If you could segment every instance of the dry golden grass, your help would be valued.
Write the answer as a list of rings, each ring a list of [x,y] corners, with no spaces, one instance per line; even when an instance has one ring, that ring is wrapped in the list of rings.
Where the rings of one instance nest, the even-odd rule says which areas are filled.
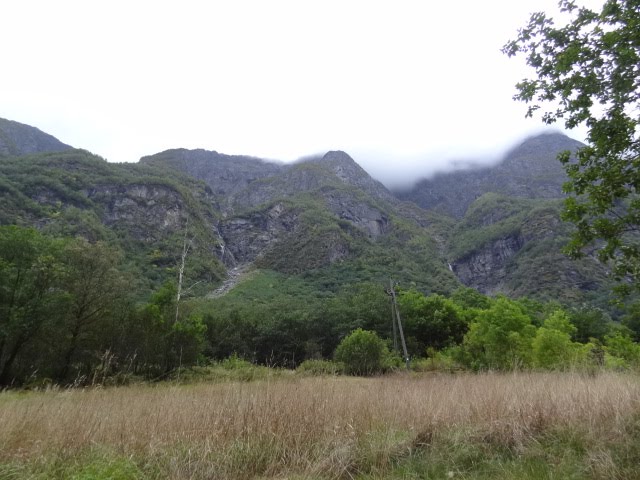
[[[385,468],[390,460],[427,446],[444,431],[516,449],[540,433],[553,428],[577,426],[595,436],[614,434],[640,412],[640,382],[637,376],[607,373],[592,376],[566,373],[515,373],[511,374],[399,375],[376,378],[292,378],[246,383],[140,386],[105,389],[56,391],[22,394],[0,393],[0,462],[31,461],[52,454],[68,456],[100,446],[143,463],[163,478],[284,478],[347,477],[363,468]]]

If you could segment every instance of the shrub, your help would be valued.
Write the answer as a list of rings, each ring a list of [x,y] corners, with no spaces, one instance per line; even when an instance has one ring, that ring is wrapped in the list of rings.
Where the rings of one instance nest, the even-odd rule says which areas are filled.
[[[605,337],[606,362],[607,366],[614,368],[625,367],[640,367],[640,344],[634,342],[627,331],[617,331],[610,334]]]
[[[309,359],[301,363],[296,370],[300,373],[311,375],[337,375],[343,373],[344,369],[343,364],[329,360]]]
[[[418,372],[436,371],[445,372],[454,372],[459,371],[463,368],[457,358],[459,346],[455,346],[439,351],[432,349],[427,349],[427,358],[412,359],[411,364],[411,370]]]
[[[335,360],[344,364],[345,373],[357,375],[371,375],[383,372],[388,369],[391,358],[390,353],[385,343],[375,332],[357,329],[342,340],[335,352]]]

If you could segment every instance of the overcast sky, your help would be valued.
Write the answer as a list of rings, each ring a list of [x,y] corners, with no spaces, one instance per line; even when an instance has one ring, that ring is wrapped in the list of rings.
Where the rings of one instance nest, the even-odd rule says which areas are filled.
[[[210,149],[229,154],[245,154],[286,161],[334,149],[345,150],[380,180],[391,185],[412,176],[440,169],[452,160],[497,157],[510,145],[542,127],[539,119],[524,119],[525,106],[512,100],[515,83],[529,74],[522,59],[509,59],[499,51],[535,11],[556,12],[556,0],[459,0],[454,2],[345,0],[301,1],[128,1],[4,0],[1,11],[0,117],[33,125],[74,146],[84,148],[115,162],[136,161],[142,156],[177,147]],[[580,132],[569,132],[572,137],[582,140]]]

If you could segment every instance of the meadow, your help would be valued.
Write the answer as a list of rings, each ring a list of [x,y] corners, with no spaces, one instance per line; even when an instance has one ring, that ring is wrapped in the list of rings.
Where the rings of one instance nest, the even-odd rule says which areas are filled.
[[[109,388],[58,389],[30,392],[8,391],[0,393],[0,478],[5,479],[228,479],[537,478],[640,478],[640,377],[630,373],[564,373],[560,372],[470,373],[430,373],[399,373],[370,378],[335,376],[314,377],[291,373],[264,376],[252,381],[225,380],[213,382],[144,384]]]

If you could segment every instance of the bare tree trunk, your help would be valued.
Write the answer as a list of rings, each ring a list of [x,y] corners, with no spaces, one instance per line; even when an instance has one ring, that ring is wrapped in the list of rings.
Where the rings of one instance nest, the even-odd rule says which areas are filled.
[[[185,232],[181,257],[181,259],[178,270],[178,280],[176,298],[176,310],[174,323],[177,323],[179,318],[179,307],[182,294],[182,289],[184,276],[184,272],[186,260],[188,253],[192,243],[192,239],[188,241],[188,217],[187,219],[187,224],[185,227]]]

